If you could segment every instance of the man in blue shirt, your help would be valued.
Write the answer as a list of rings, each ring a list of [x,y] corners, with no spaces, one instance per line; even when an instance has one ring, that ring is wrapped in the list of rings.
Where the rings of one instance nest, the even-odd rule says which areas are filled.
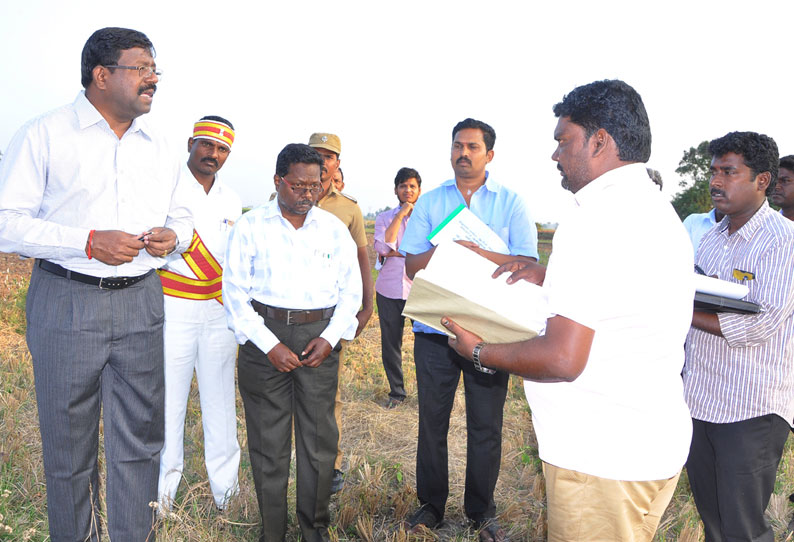
[[[721,221],[724,216],[718,209],[713,208],[708,213],[694,213],[689,215],[683,220],[683,224],[690,236],[693,246],[695,256],[697,252],[701,240],[706,232],[710,230],[714,225]]]
[[[464,508],[472,527],[480,532],[480,541],[506,541],[506,534],[495,521],[496,510],[493,495],[500,467],[502,418],[509,375],[503,371],[490,374],[480,372],[448,346],[447,336],[415,321],[415,358],[419,406],[419,430],[417,450],[417,492],[421,507],[407,520],[408,528],[416,531],[421,524],[432,529],[443,521],[448,490],[447,433],[456,390],[462,371],[467,401],[467,459]],[[486,123],[469,118],[455,125],[452,135],[451,163],[456,176],[418,199],[399,250],[406,255],[406,272],[411,277],[426,266],[435,250],[427,238],[446,217],[463,203],[504,241],[510,254],[491,252],[467,241],[458,242],[497,264],[523,259],[537,261],[537,229],[523,201],[517,194],[490,179],[486,167],[494,155],[495,131]]]

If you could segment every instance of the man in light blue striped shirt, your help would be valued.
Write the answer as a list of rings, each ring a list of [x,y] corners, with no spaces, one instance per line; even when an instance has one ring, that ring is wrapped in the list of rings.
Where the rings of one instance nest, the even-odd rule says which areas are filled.
[[[712,155],[710,188],[714,207],[727,217],[703,236],[697,255],[697,263],[707,275],[747,285],[750,291],[745,299],[759,304],[762,310],[757,314],[710,313],[695,311],[686,346],[685,394],[693,419],[693,438],[687,466],[690,483],[697,507],[704,524],[707,541],[738,540],[773,541],[773,532],[763,516],[775,484],[775,476],[794,413],[794,231],[786,218],[769,207],[766,197],[774,188],[778,171],[778,151],[775,142],[769,137],[751,132],[733,132],[711,142],[709,148]]]

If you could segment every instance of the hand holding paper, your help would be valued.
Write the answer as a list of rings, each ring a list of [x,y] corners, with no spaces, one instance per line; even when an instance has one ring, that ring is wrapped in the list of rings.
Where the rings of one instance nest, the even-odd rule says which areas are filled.
[[[502,254],[509,254],[509,249],[503,240],[462,203],[442,222],[428,235],[428,240],[434,245],[438,245],[442,242],[449,241],[463,240],[471,242],[483,249]]]
[[[503,279],[491,278],[498,266],[457,243],[446,242],[438,245],[426,268],[417,273],[403,313],[424,324],[449,335],[449,331],[439,322],[443,316],[448,316],[463,328],[470,330],[489,343],[515,342],[533,337],[543,330],[548,313],[545,293],[542,287],[523,281],[508,285]]]

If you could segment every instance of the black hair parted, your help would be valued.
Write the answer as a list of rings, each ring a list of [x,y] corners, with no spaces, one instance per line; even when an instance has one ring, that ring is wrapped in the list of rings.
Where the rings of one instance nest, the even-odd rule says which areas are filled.
[[[228,126],[233,130],[235,129],[232,123],[226,119],[222,117],[213,115],[209,115],[201,118],[200,121],[213,121],[222,123]]]
[[[81,58],[81,83],[84,88],[88,88],[93,78],[92,71],[98,65],[106,66],[117,64],[123,50],[135,48],[141,48],[149,51],[154,58],[155,51],[152,43],[146,35],[136,30],[114,27],[107,27],[96,31],[90,36],[83,48]]]
[[[719,138],[712,140],[709,144],[708,150],[713,157],[721,157],[729,153],[734,153],[743,157],[744,164],[752,171],[754,180],[759,173],[767,172],[771,173],[771,179],[766,191],[766,195],[770,195],[777,181],[779,162],[779,156],[777,144],[770,136],[753,132],[737,132],[729,133]]]
[[[781,158],[779,164],[779,168],[784,168],[790,171],[794,172],[794,155],[788,155]]]
[[[470,118],[467,118],[460,122],[453,128],[452,135],[453,142],[456,135],[460,130],[467,129],[479,129],[483,135],[483,139],[486,147],[486,151],[491,151],[494,147],[496,136],[495,131],[491,126],[484,122]]]
[[[417,181],[417,184],[421,187],[422,180],[419,174],[415,169],[407,167],[403,167],[398,171],[394,181],[395,189],[402,183],[414,177]]]
[[[568,117],[574,123],[583,127],[587,140],[598,130],[604,128],[616,143],[620,160],[628,162],[647,162],[651,154],[651,133],[647,113],[640,95],[628,84],[620,80],[602,80],[575,88],[552,108],[556,117]]]
[[[300,163],[307,164],[317,164],[321,170],[324,164],[322,156],[313,148],[305,144],[293,143],[285,146],[279,154],[277,158],[276,167],[276,175],[283,177],[289,173],[289,169],[292,164]]]

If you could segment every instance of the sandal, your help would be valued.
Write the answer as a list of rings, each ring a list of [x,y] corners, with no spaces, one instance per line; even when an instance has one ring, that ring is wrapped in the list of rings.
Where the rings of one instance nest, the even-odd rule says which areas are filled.
[[[510,542],[509,537],[504,529],[500,527],[496,519],[491,519],[481,522],[477,528],[479,531],[478,536],[479,542]]]

